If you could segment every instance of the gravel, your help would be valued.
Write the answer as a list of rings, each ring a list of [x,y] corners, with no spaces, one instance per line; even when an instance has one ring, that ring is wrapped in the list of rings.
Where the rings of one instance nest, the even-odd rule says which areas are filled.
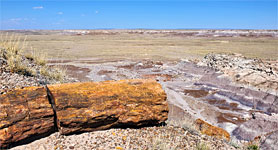
[[[181,127],[176,127],[169,125],[165,126],[155,127],[148,127],[137,129],[112,129],[101,131],[90,132],[74,135],[60,135],[59,132],[54,133],[49,136],[32,142],[27,144],[18,146],[11,148],[13,150],[31,150],[35,149],[44,150],[52,149],[57,150],[69,150],[73,149],[82,150],[92,149],[96,150],[119,149],[141,149],[145,150],[150,149],[162,149],[169,150],[173,149],[182,150],[186,149],[190,150],[195,149],[205,149],[229,150],[236,149],[237,145],[236,143],[231,144],[225,141],[197,133],[189,131]],[[38,76],[34,77],[30,76],[26,76],[10,72],[7,70],[6,61],[1,58],[0,61],[0,95],[6,93],[6,92],[15,88],[21,88],[31,86],[39,86],[51,83],[55,83],[55,81],[50,81],[46,78],[42,76]],[[67,79],[66,82],[77,81],[72,79]]]
[[[239,54],[216,54],[213,53],[206,55],[202,61],[198,63],[198,65],[203,66],[207,66],[220,71],[229,76],[233,81],[250,86],[254,86],[253,87],[258,90],[262,90],[273,94],[276,95],[278,94],[278,60],[267,60],[255,59],[247,58]]]
[[[216,139],[205,135],[193,134],[182,128],[171,126],[163,126],[159,127],[147,127],[139,129],[112,129],[104,131],[100,131],[90,132],[74,135],[67,136],[61,135],[57,132],[53,134],[48,137],[38,140],[26,145],[18,146],[11,150],[25,150],[38,149],[42,150],[46,149],[67,150],[73,149],[80,150],[95,149],[93,150],[122,149],[130,149],[135,150],[139,149],[143,150],[154,149],[162,149],[169,150],[173,149],[182,150],[186,149],[190,150],[195,149],[202,147],[206,147],[210,149],[225,150],[231,150],[235,148],[223,140]]]
[[[60,81],[51,78],[47,76],[42,75],[39,70],[44,66],[35,63],[34,60],[28,59],[24,56],[20,54],[21,60],[20,64],[24,64],[30,68],[34,69],[37,75],[30,75],[22,73],[12,72],[9,68],[7,61],[1,54],[0,57],[0,95],[4,94],[7,92],[16,88],[20,88],[32,86],[43,86],[41,85],[60,83]],[[70,78],[66,77],[65,76],[62,82],[72,82],[77,80],[75,79]],[[54,71],[53,69],[49,67],[48,70],[49,72]],[[5,53],[5,49],[0,49],[2,53]]]

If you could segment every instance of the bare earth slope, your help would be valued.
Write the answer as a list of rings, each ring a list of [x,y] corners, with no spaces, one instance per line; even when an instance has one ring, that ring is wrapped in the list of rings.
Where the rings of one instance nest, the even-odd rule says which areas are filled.
[[[141,78],[150,78],[155,79],[160,82],[167,94],[167,99],[170,104],[169,109],[170,109],[169,120],[181,120],[181,118],[194,119],[200,118],[214,125],[222,128],[228,131],[231,135],[239,140],[244,140],[251,141],[259,137],[262,140],[266,136],[278,130],[277,105],[278,100],[277,80],[277,61],[267,62],[261,62],[255,59],[249,59],[242,56],[234,55],[216,55],[212,54],[205,57],[204,60],[197,64],[184,60],[176,62],[168,62],[144,60],[140,61],[127,61],[109,62],[98,64],[85,64],[81,61],[75,61],[76,66],[90,69],[91,71],[85,76],[93,81],[98,81]],[[242,75],[246,70],[250,70],[248,75],[238,77],[238,74]],[[257,77],[265,79],[259,83]],[[69,64],[73,63],[68,62],[63,65]],[[182,110],[185,112],[180,113]]]

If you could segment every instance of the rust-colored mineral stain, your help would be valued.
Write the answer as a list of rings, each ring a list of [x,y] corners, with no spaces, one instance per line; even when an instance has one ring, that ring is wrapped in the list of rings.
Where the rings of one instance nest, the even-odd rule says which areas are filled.
[[[32,137],[48,133],[54,132],[54,113],[51,105],[48,100],[45,88],[41,87],[27,87],[29,88],[19,89],[12,91],[0,96],[0,149],[3,148],[8,147],[13,144]]]
[[[208,91],[202,90],[191,90],[185,89],[184,92],[185,94],[191,96],[195,98],[199,98],[207,96],[209,93]]]
[[[103,75],[115,72],[116,71],[106,70],[100,70],[97,74],[99,75]]]
[[[138,79],[132,80],[109,81],[99,82],[71,83],[68,84],[56,85],[48,86],[55,100],[58,124],[58,128],[60,128],[60,133],[65,134],[69,134],[77,132],[85,132],[124,126],[129,127],[138,127],[146,125],[155,125],[166,121],[168,116],[168,105],[166,99],[166,94],[159,83],[154,80]]]
[[[219,104],[217,105],[222,104],[226,104],[227,103],[226,100],[222,100],[210,99],[207,99],[203,101],[207,101],[209,104],[214,105],[216,105]]]
[[[157,125],[167,120],[168,116],[168,105],[166,99],[166,94],[159,83],[154,80],[138,79],[132,80],[109,81],[99,82],[93,82],[73,83],[53,85],[45,87],[31,87],[12,91],[0,96],[0,148],[6,148],[17,142],[21,142],[30,138],[35,138],[40,135],[45,135],[54,132],[56,125],[62,134],[67,134],[84,132],[107,129],[114,127],[140,127],[148,125]]]
[[[238,104],[236,103],[230,103],[230,107],[235,108],[239,107],[238,106]]]
[[[225,100],[221,100],[220,98],[220,100],[212,99],[205,99],[202,101],[205,101],[212,105],[213,105],[219,108],[220,109],[226,110],[237,111],[241,111],[242,109],[238,107],[238,104],[236,103],[232,103],[234,102],[229,103]]]
[[[244,122],[246,121],[240,117],[233,114],[227,113],[222,113],[216,118],[218,119],[218,123],[222,123],[227,122],[235,124],[239,124],[238,125],[243,123]]]
[[[200,119],[197,119],[195,122],[197,128],[202,134],[206,134],[206,135],[215,137],[219,139],[223,139],[223,138],[229,141],[230,139],[230,135],[227,131],[223,129],[212,125]]]

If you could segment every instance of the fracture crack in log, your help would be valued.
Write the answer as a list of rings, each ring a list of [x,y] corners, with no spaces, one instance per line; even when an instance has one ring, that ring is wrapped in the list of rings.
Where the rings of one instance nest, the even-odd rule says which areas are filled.
[[[154,80],[135,79],[131,80],[127,80],[99,82],[94,82],[72,83],[67,84],[51,85],[43,87],[31,87],[15,90],[0,96],[0,148],[10,148],[19,145],[25,144],[49,135],[57,131],[65,135],[115,128],[139,128],[145,126],[150,126],[159,125],[167,120],[168,116],[168,105],[166,99],[166,94],[159,83]]]
[[[47,95],[47,96],[49,103],[49,105],[50,103],[53,110],[54,116],[54,121],[53,119],[54,125],[55,132],[56,131],[58,131],[57,121],[57,117],[56,108],[55,101],[53,96],[47,85],[45,87]]]

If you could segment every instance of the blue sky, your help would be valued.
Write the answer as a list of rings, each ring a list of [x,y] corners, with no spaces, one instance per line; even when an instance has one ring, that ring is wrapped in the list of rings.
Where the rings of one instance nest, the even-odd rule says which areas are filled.
[[[13,29],[107,29],[134,29],[138,28],[155,29],[278,29],[277,10],[278,5],[276,0],[263,0],[259,1],[245,0],[178,0],[155,0],[151,1],[141,0],[123,0],[121,1],[93,0],[9,0],[0,0],[0,30]]]

